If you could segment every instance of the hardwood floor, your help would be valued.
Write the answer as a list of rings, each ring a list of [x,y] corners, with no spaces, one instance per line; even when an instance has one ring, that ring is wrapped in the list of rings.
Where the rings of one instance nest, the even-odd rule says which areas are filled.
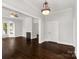
[[[33,44],[34,43],[36,42],[32,42],[32,44],[28,43],[26,41],[24,38],[15,38],[17,39],[13,38],[5,38],[7,39],[3,39],[2,44],[3,45],[2,48],[3,48],[2,51],[3,59],[38,59],[39,57],[39,50],[38,52],[39,48],[38,45]]]
[[[3,49],[2,53],[3,57],[2,55],[3,58],[1,59],[75,59],[73,58],[67,58],[59,54],[56,54],[51,51],[44,48],[43,49],[39,43],[38,45],[38,40],[37,39],[33,39],[31,43],[26,43],[28,42],[24,39],[26,38],[19,37],[21,38],[7,38],[2,40],[2,46],[3,44],[2,49],[3,47],[2,51]],[[51,48],[50,46],[49,48]]]

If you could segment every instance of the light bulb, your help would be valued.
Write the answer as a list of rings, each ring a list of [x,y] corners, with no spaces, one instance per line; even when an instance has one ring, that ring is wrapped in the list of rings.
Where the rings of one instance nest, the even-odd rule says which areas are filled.
[[[43,10],[42,13],[44,15],[49,15],[49,12],[51,11],[47,10]]]
[[[15,18],[15,16],[14,15],[10,15],[10,17]]]

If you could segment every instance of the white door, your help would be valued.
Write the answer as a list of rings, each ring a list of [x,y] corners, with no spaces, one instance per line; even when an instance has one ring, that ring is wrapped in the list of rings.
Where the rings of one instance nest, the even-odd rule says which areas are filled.
[[[59,35],[58,31],[59,33],[58,28],[58,23],[56,22],[47,22],[46,31],[47,29],[46,33],[47,31],[46,36],[46,40],[49,41],[58,42],[59,40],[58,41],[59,36],[58,33]]]

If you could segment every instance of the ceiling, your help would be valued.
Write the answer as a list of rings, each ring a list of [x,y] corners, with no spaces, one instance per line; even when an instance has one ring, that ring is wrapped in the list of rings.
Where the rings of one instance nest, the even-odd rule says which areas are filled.
[[[53,10],[57,10],[55,11],[60,10],[69,8],[73,8],[74,2],[77,0],[46,0],[49,4],[49,7]],[[42,9],[42,4],[43,4],[45,0],[28,0],[30,3],[31,1],[31,5],[32,4],[37,8]],[[27,2],[27,0],[23,0],[26,2]]]
[[[66,10],[70,8],[74,8],[75,10],[76,8],[73,7],[77,4],[75,2],[76,2],[76,0],[46,0],[48,2],[48,4],[51,10],[51,11],[62,11],[62,10]],[[32,6],[33,8],[36,8],[38,11],[36,12],[36,10],[34,9],[33,11],[33,15],[36,12],[37,13],[38,12],[38,13],[41,13],[41,12],[39,12],[39,11],[41,11],[42,8],[43,7],[43,4],[45,2],[45,0],[21,0],[19,1],[19,0],[12,0],[10,2],[11,5],[12,3],[17,2],[15,3],[16,6],[18,4],[18,6],[23,7],[24,8],[24,6],[27,7],[29,6],[27,4],[31,5],[29,7]],[[9,13],[11,10],[8,10],[6,11],[6,9],[5,8],[3,9],[3,16],[6,16],[7,17],[8,16],[9,17]],[[25,15],[22,15],[22,14],[18,13],[19,16],[18,18],[20,19],[20,18],[25,18]],[[32,9],[31,8],[27,8],[22,10],[30,10],[32,12]],[[5,2],[6,3],[6,0],[3,0],[3,2]],[[7,2],[9,2],[9,0],[7,0]],[[21,2],[22,4],[20,4]],[[23,6],[22,4],[24,4]],[[34,11],[35,10],[35,12]],[[51,13],[52,14],[52,12]],[[5,13],[7,13],[5,14]],[[23,2],[23,3],[22,3]],[[19,4],[20,4],[20,5]],[[22,6],[21,5],[22,5]]]
[[[12,19],[16,19],[23,20],[26,16],[26,15],[23,14],[13,10],[3,7],[2,10],[3,8],[2,13],[3,18],[10,18],[11,19],[13,17],[10,17],[10,13],[12,12],[16,12],[16,13],[18,17]],[[29,16],[27,16],[27,17],[28,17]]]

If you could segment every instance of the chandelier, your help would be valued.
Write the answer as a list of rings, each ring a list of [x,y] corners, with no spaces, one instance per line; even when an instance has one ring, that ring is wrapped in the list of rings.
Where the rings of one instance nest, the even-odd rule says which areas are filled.
[[[43,15],[49,15],[50,11],[50,8],[48,6],[48,2],[46,0],[43,4],[43,9],[41,11]]]

